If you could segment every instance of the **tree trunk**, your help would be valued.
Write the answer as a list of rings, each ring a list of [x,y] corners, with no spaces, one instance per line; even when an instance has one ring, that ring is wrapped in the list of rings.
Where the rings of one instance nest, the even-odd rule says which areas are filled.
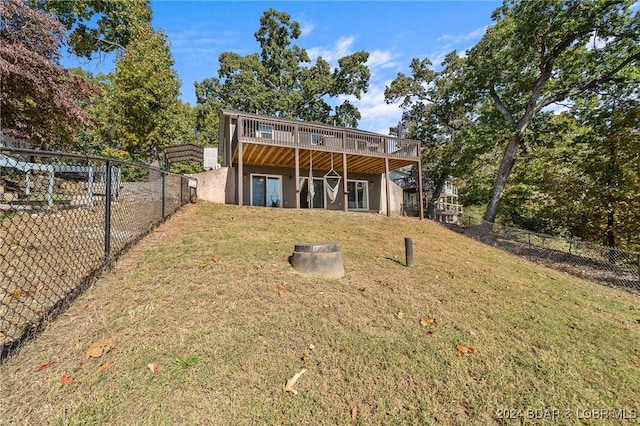
[[[490,202],[488,203],[484,218],[484,227],[492,228],[497,214],[499,205],[502,198],[504,189],[506,185],[508,178],[516,159],[517,152],[522,140],[522,136],[519,134],[514,134],[509,139],[509,141],[505,149],[501,163],[494,183]]]
[[[430,199],[428,202],[426,215],[428,219],[435,219],[435,207],[438,200],[448,177],[448,171],[446,171],[441,174],[436,183],[434,190]]]

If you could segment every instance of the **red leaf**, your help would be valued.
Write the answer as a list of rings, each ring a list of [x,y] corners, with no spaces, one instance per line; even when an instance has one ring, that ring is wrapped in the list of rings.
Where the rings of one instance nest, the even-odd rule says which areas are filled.
[[[44,364],[40,366],[35,370],[37,371],[41,371],[46,369],[53,365],[53,362],[45,364]]]
[[[354,420],[356,419],[358,410],[357,411],[357,406],[354,406],[351,410],[351,419]]]
[[[73,381],[72,379],[65,375],[64,374],[61,378],[61,384],[64,385],[68,385],[72,383]]]

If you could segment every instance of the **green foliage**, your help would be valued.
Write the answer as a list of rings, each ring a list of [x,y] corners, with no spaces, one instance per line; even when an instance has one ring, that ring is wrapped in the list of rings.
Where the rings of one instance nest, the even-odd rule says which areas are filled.
[[[187,162],[172,163],[169,170],[171,173],[182,174],[191,174],[198,173],[203,171],[203,166],[201,162],[195,161],[185,161]]]
[[[468,52],[469,80],[480,98],[491,98],[496,109],[503,117],[502,128],[510,132],[509,137],[493,188],[485,219],[492,222],[497,214],[500,201],[519,150],[535,117],[547,106],[596,90],[607,82],[630,83],[625,77],[640,59],[640,21],[637,13],[633,17],[630,7],[632,1],[611,2],[604,0],[590,2],[587,7],[582,1],[568,0],[555,2],[507,1],[492,14],[496,24],[489,28],[481,41]]]
[[[32,7],[53,13],[66,28],[69,32],[68,40],[69,50],[78,56],[90,58],[97,52],[109,52],[119,49],[124,50],[134,36],[136,24],[151,22],[151,12],[148,0],[130,0],[124,1],[102,0],[27,0]]]
[[[117,61],[117,65],[112,78],[114,86],[110,101],[113,115],[119,128],[119,136],[123,147],[133,154],[146,156],[151,162],[158,161],[161,147],[173,143],[176,136],[176,123],[180,123],[183,119],[188,120],[186,107],[178,101],[180,82],[176,72],[172,67],[174,63],[164,34],[155,30],[145,23],[137,26],[124,56]]]
[[[204,137],[213,140],[214,119],[209,117],[220,107],[283,117],[355,127],[360,117],[359,111],[347,100],[333,108],[329,103],[330,99],[345,95],[358,97],[367,90],[370,74],[366,64],[369,54],[363,51],[338,59],[338,68],[333,70],[324,59],[318,58],[315,64],[311,64],[307,51],[291,43],[300,36],[300,23],[291,20],[288,14],[270,8],[262,16],[255,37],[261,48],[261,52],[243,56],[230,51],[220,54],[218,78],[211,78],[195,84],[199,108],[198,113],[198,131],[209,134]]]
[[[195,356],[191,355],[193,356],[184,357],[176,356],[175,360],[174,361],[174,365],[178,368],[182,369],[186,369],[195,365],[199,363],[202,359],[201,357]]]

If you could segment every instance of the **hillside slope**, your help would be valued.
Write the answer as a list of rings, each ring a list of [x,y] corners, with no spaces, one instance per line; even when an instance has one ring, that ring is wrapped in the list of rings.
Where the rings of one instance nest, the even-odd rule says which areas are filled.
[[[66,313],[0,367],[0,418],[10,423],[55,424],[517,424],[576,424],[596,415],[607,416],[609,424],[637,423],[640,405],[640,297],[623,291],[595,284],[532,263],[457,234],[431,221],[366,214],[223,206],[202,202],[186,207],[127,253],[112,271],[87,291]],[[340,244],[347,276],[337,280],[315,279],[295,273],[286,261],[296,242],[332,241]],[[97,358],[84,357],[91,343],[111,338],[114,347]],[[404,236],[413,237],[415,267],[404,267]],[[307,369],[294,385],[298,395],[283,391],[284,383],[303,368]],[[147,364],[157,364],[160,370],[154,375]],[[62,385],[63,376],[73,381]]]

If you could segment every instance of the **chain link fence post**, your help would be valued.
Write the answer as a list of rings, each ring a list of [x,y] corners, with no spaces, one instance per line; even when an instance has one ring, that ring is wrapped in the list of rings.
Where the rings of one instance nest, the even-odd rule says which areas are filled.
[[[165,198],[166,186],[166,182],[165,173],[161,171],[161,200],[162,198],[161,205],[161,216],[162,214],[161,221],[163,223],[165,223],[165,212],[166,202]]]
[[[105,168],[105,212],[104,245],[104,267],[109,269],[110,265],[111,227],[111,202],[112,180],[112,166],[111,161],[106,161]]]

